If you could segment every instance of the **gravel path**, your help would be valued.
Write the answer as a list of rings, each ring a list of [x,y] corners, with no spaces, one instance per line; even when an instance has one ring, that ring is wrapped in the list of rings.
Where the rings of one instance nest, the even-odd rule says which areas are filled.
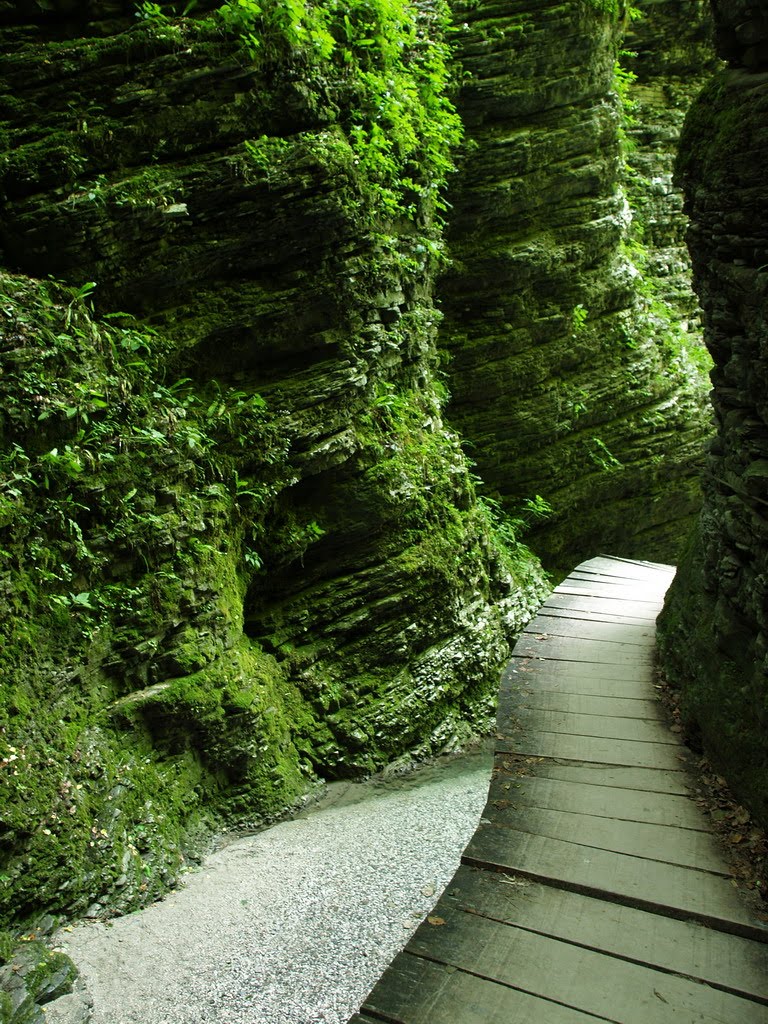
[[[460,854],[476,827],[487,795],[491,758],[487,750],[433,765],[408,777],[347,787],[340,799],[253,836],[237,839],[208,858],[204,866],[187,877],[186,886],[146,910],[103,924],[85,923],[56,938],[75,960],[94,999],[93,1024],[344,1024],[438,897],[458,865]]]

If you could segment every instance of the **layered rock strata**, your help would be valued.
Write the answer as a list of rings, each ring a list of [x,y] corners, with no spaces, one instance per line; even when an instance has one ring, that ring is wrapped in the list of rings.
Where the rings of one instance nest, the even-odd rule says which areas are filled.
[[[679,314],[653,292],[651,280],[663,259],[650,264],[647,249],[639,247],[624,184],[628,176],[622,149],[631,125],[624,85],[615,68],[623,27],[616,4],[497,2],[487,1],[454,9],[464,28],[457,46],[466,77],[457,101],[474,149],[469,152],[451,192],[450,247],[454,267],[441,279],[440,292],[446,317],[440,337],[450,354],[451,417],[468,441],[481,476],[511,511],[540,493],[555,512],[532,536],[544,561],[565,572],[580,559],[604,548],[618,554],[672,561],[700,500],[697,479],[703,438],[709,430],[703,402],[706,380],[687,352],[697,342],[678,327]],[[672,19],[690,63],[695,64],[698,27],[691,28],[687,14],[672,4],[647,5],[647,33],[654,37],[657,12],[664,11],[664,32]],[[663,221],[651,246],[679,247],[680,221],[663,181]],[[663,143],[668,164],[677,126],[672,119]],[[658,65],[648,74],[657,93],[663,89]]]
[[[768,332],[765,314],[768,291],[768,128],[768,14],[764,5],[722,1],[714,4],[717,22],[717,50],[729,66],[712,79],[688,116],[682,139],[678,171],[691,221],[689,236],[695,283],[704,313],[705,339],[715,362],[712,397],[718,432],[707,458],[704,505],[696,536],[672,590],[659,626],[665,668],[681,689],[684,713],[693,733],[698,733],[711,757],[764,824],[768,823],[768,566]]]
[[[501,542],[490,507],[478,501],[460,443],[441,418],[431,287],[439,236],[433,216],[455,121],[443,99],[439,19],[433,11],[372,15],[363,3],[307,27],[279,6],[277,22],[243,21],[247,6],[199,4],[194,18],[174,18],[173,5],[94,2],[76,10],[68,3],[0,5],[0,45],[6,53],[0,98],[3,127],[0,310],[0,670],[3,680],[0,751],[10,784],[2,792],[0,915],[25,919],[41,908],[93,914],[136,906],[163,891],[215,823],[257,824],[285,809],[319,778],[366,772],[409,752],[442,749],[487,719],[511,636],[530,615],[546,582],[527,550]]]

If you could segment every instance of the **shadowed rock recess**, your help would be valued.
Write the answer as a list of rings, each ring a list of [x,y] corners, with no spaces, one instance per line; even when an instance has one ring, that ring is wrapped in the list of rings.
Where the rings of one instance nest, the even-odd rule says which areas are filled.
[[[704,311],[705,339],[715,362],[712,378],[717,434],[707,458],[704,505],[698,531],[671,591],[660,624],[663,659],[670,676],[682,688],[683,708],[692,728],[699,731],[706,749],[765,826],[768,822],[768,519],[768,331],[765,314],[768,291],[768,177],[768,10],[765,4],[722,2],[715,3],[718,53],[729,65],[713,78],[688,116],[682,139],[678,175],[686,193],[686,204],[691,220],[689,239],[696,288]]]
[[[575,561],[595,544],[646,557],[669,557],[696,504],[695,466],[706,424],[688,351],[695,343],[671,331],[668,308],[636,266],[652,253],[633,230],[624,193],[620,139],[628,127],[615,94],[620,12],[612,2],[478,4],[457,14],[463,86],[458,99],[471,141],[447,211],[454,264],[440,280],[453,402],[450,419],[468,438],[478,470],[509,508],[478,496],[472,466],[444,416],[435,281],[442,259],[441,195],[462,128],[447,96],[446,13],[436,5],[356,0],[312,6],[200,2],[183,18],[171,3],[0,3],[2,161],[0,231],[0,753],[6,782],[0,800],[0,918],[26,921],[45,910],[69,914],[116,912],[142,905],[173,884],[182,865],[221,824],[258,824],[282,812],[319,779],[367,773],[392,760],[445,749],[487,722],[510,641],[541,600],[548,584],[537,559],[517,540],[528,503],[541,494],[556,510],[535,541],[553,564]]]

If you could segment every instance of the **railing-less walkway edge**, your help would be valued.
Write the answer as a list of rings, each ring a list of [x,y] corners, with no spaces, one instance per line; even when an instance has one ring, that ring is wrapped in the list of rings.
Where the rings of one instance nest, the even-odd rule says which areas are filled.
[[[434,910],[380,980],[350,1024],[581,1024],[598,1021],[634,1024],[768,1024],[768,930],[743,904],[704,817],[688,793],[686,750],[663,722],[653,684],[654,623],[675,570],[665,565],[600,556],[581,564],[555,591],[520,638],[502,679],[495,766],[484,816],[453,879]]]

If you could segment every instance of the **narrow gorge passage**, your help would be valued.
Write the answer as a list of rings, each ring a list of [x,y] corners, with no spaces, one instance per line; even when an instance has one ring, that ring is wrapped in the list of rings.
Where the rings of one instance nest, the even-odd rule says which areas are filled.
[[[574,634],[569,612],[596,581],[573,566],[606,550],[631,565],[678,564],[659,624],[659,651],[689,741],[733,787],[744,828],[739,842],[756,860],[755,891],[768,892],[768,744],[768,316],[768,9],[762,0],[209,0],[0,0],[0,963],[0,1024],[38,1024],[69,1012],[89,1016],[73,961],[50,944],[61,925],[112,936],[144,910],[173,905],[189,869],[202,863],[222,834],[254,833],[302,808],[309,793],[457,749],[493,728],[499,676],[510,657],[537,659],[546,642],[553,664],[589,663],[592,682],[628,683],[623,662],[592,658],[593,646],[647,648],[646,622],[624,621],[618,642],[597,609],[580,608],[591,635]],[[629,818],[610,825],[589,777],[532,779],[499,829],[525,837],[531,886],[549,886],[552,848],[578,823],[607,873],[658,843],[681,879],[697,869],[724,878],[692,828],[676,854],[670,836],[683,793],[669,791],[644,821],[644,796],[625,796]],[[504,754],[587,765],[654,752],[677,777],[646,697],[560,690],[558,667],[530,711],[547,726],[518,736],[510,694],[500,704]],[[240,988],[226,996],[191,965],[197,996],[222,1014],[270,998],[273,952],[284,951],[279,924],[255,935],[240,904],[235,919],[264,964],[261,995]],[[314,994],[310,968],[295,1014],[345,1014],[352,1007]],[[320,914],[319,881],[308,892],[320,932],[344,928],[342,897]],[[755,1003],[746,976],[696,982]],[[610,1017],[610,1006],[575,1007],[530,990],[565,1016]],[[571,864],[566,892],[593,900],[592,883]],[[559,591],[533,633],[525,628],[566,573],[571,591]],[[227,974],[203,915],[199,933],[216,971]],[[617,868],[612,893],[646,915]],[[579,965],[572,936],[550,936],[568,965]],[[265,862],[256,910],[270,910],[271,871]],[[619,764],[620,780],[641,779],[648,766]],[[579,811],[563,805],[574,784],[586,794]]]

